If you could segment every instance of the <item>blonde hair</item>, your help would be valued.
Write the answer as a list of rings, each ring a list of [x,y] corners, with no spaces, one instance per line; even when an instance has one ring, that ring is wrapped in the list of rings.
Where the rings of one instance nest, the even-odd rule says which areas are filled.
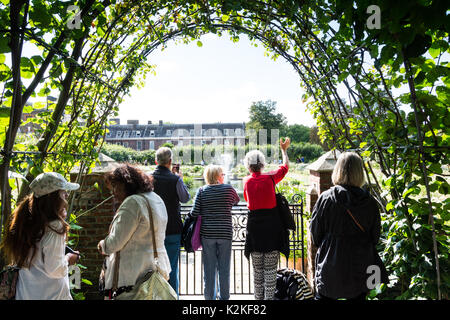
[[[357,153],[353,152],[343,152],[339,157],[333,171],[331,179],[334,185],[347,185],[351,186],[362,187],[365,183],[364,166],[363,161]]]
[[[207,184],[217,184],[218,182],[219,178],[223,171],[222,167],[221,167],[217,165],[209,165],[205,168],[203,176]]]
[[[247,153],[244,159],[244,164],[249,171],[254,172],[260,172],[265,165],[265,157],[263,153],[261,151],[257,150],[252,150]]]

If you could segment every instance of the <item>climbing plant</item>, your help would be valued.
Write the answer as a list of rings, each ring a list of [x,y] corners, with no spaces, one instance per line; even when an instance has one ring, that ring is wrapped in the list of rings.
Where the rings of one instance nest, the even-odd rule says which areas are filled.
[[[148,72],[152,72],[151,53],[169,41],[185,42],[194,41],[201,47],[201,35],[208,33],[228,36],[235,42],[244,33],[256,44],[262,44],[271,59],[285,58],[299,75],[300,84],[306,92],[302,99],[316,119],[321,137],[333,148],[356,150],[365,159],[368,182],[383,211],[383,257],[392,276],[390,286],[379,296],[403,298],[448,298],[449,287],[448,270],[448,223],[450,206],[448,177],[449,153],[449,35],[448,1],[327,0],[189,0],[167,1],[108,0],[96,1],[0,0],[0,31],[7,36],[0,37],[0,140],[2,145],[0,173],[2,226],[6,223],[14,203],[28,192],[27,182],[12,197],[14,185],[8,178],[9,170],[23,174],[28,181],[44,170],[55,170],[68,174],[76,165],[79,169],[78,182],[92,166],[101,147],[109,117],[117,114],[118,106],[131,87],[141,85]],[[44,111],[26,121],[37,126],[38,141],[34,144],[23,144],[17,139],[23,113]],[[43,100],[50,95],[57,97],[56,101]]]

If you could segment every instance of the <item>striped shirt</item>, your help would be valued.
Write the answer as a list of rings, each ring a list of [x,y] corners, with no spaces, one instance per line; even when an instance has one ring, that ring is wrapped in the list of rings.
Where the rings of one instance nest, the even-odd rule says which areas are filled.
[[[196,194],[193,207],[190,214],[195,217],[196,216],[201,215],[202,219],[200,231],[200,236],[205,238],[216,239],[223,239],[232,240],[233,233],[231,212],[232,206],[238,204],[240,199],[235,190],[230,184],[216,184],[214,185],[208,185],[199,189]]]

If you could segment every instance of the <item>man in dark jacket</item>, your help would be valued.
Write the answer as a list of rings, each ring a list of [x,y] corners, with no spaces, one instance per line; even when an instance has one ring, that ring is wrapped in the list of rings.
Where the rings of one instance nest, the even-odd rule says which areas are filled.
[[[367,292],[372,288],[368,288],[368,279],[371,275],[368,271],[368,267],[376,265],[380,268],[380,282],[387,282],[384,266],[379,258],[375,246],[379,241],[381,226],[379,209],[376,200],[365,190],[360,187],[364,184],[364,175],[362,159],[355,153],[347,152],[340,155],[333,172],[332,181],[335,186],[321,194],[313,210],[310,226],[311,235],[314,243],[318,248],[316,259],[315,281],[317,293],[315,299],[336,299],[340,298],[353,299],[365,299]]]
[[[170,274],[169,282],[178,295],[178,262],[180,251],[180,245],[182,229],[182,222],[180,212],[180,202],[185,203],[189,201],[190,197],[187,188],[183,182],[181,173],[177,172],[175,173],[171,172],[172,164],[172,151],[166,147],[162,147],[157,150],[156,155],[156,161],[158,165],[152,174],[154,179],[154,192],[158,194],[163,200],[167,209],[168,219],[166,230],[165,246],[170,262],[172,270]]]

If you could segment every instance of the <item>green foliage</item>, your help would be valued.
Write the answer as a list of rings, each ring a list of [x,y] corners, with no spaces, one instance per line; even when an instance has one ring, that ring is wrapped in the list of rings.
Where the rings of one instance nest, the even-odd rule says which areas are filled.
[[[311,162],[315,160],[321,156],[324,152],[323,148],[319,145],[306,142],[302,142],[298,143],[291,143],[291,144],[288,150],[288,154],[290,161],[295,162],[297,158],[301,158],[304,157],[305,162]]]
[[[163,147],[167,147],[171,149],[175,148],[174,147],[174,144],[170,143],[171,142],[167,142],[161,145]]]
[[[127,148],[120,145],[112,144],[105,143],[102,148],[100,152],[101,152],[110,157],[118,162],[126,162],[143,164],[147,164],[151,165],[155,163],[155,151],[151,150],[137,151],[131,148]]]
[[[117,116],[118,106],[131,87],[142,86],[146,76],[153,68],[146,59],[158,47],[173,39],[183,42],[195,41],[201,47],[200,37],[208,32],[222,36],[225,30],[233,41],[238,41],[241,33],[247,33],[251,40],[264,45],[270,58],[284,57],[298,73],[305,93],[302,98],[317,121],[319,137],[333,148],[357,150],[364,158],[372,189],[383,208],[383,241],[380,247],[389,270],[393,276],[392,283],[377,296],[395,298],[437,298],[437,273],[441,275],[441,296],[448,298],[448,260],[449,232],[448,173],[450,140],[448,10],[447,1],[324,1],[249,1],[237,0],[209,1],[185,0],[175,1],[77,2],[82,12],[81,29],[68,29],[66,22],[72,15],[67,12],[68,3],[39,0],[30,1],[27,12],[23,2],[0,2],[0,27],[7,36],[0,37],[0,141],[5,150],[1,159],[0,177],[10,170],[26,175],[29,180],[43,171],[58,171],[66,174],[76,166],[80,167],[80,176],[91,169],[101,148],[109,117]],[[60,97],[37,116],[25,121],[36,126],[37,143],[23,144],[16,140],[23,106],[25,112],[46,108],[47,103],[41,99],[49,95]],[[282,129],[285,121],[275,113],[275,103],[268,101],[255,104],[253,128]],[[367,28],[367,7],[371,3],[381,8],[381,29]],[[21,38],[35,53],[12,51],[10,47],[19,47]],[[37,153],[9,157],[12,150],[32,151]],[[265,111],[269,121],[257,116],[257,104]],[[213,147],[201,147],[212,157],[216,154]],[[368,161],[378,162],[380,173],[375,172]],[[9,199],[3,199],[1,208],[10,207]],[[26,194],[25,183],[18,194]],[[12,113],[20,116],[10,120]],[[440,265],[437,271],[436,256]]]
[[[286,126],[286,118],[280,113],[276,113],[276,102],[269,100],[262,102],[264,101],[253,102],[249,110],[249,117],[250,121],[246,125],[246,130],[253,129],[257,132],[261,132],[261,130],[266,130],[267,138],[267,142],[271,142],[271,129],[280,130]]]
[[[311,142],[310,139],[310,132],[311,128],[307,127],[308,126],[297,124],[293,124],[295,125],[287,125],[281,129],[280,136],[283,137],[289,137],[292,143],[293,142]]]

